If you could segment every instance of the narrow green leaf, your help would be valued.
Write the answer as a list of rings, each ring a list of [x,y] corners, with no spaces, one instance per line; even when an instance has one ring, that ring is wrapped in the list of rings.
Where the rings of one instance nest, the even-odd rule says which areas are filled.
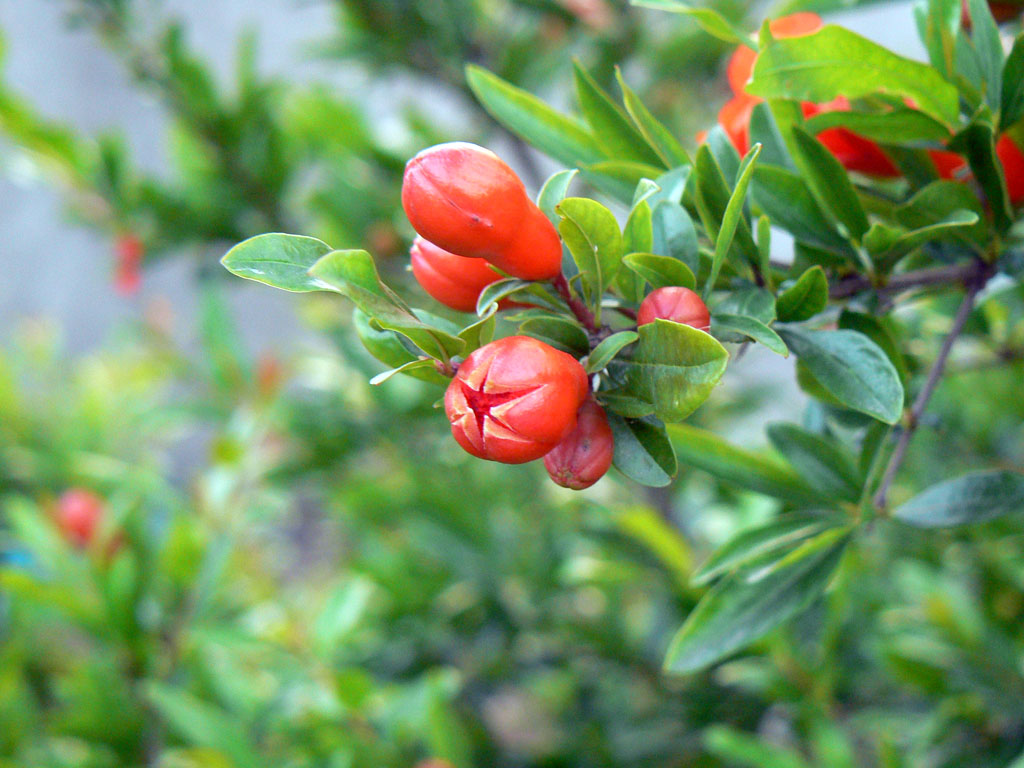
[[[727,254],[732,244],[739,223],[743,214],[747,191],[762,145],[755,145],[744,157],[740,165],[735,185],[724,213],[721,226],[715,241],[715,248],[710,273],[703,289],[703,296],[706,301],[713,289]]]
[[[394,368],[376,375],[370,379],[370,384],[376,386],[383,384],[394,376],[403,373],[408,374],[414,371],[425,369],[434,369],[435,360],[431,359],[422,359],[408,362],[397,368]]]
[[[447,358],[461,353],[466,345],[457,336],[423,322],[386,286],[381,282],[372,258],[366,251],[359,250],[331,251],[319,259],[309,270],[311,276],[350,299],[361,310],[371,317],[380,327],[400,333],[431,357]]]
[[[1015,40],[1006,61],[1003,72],[1003,85],[999,121],[1000,130],[1003,130],[1015,124],[1024,116],[1024,36],[1018,36]]]
[[[669,434],[683,464],[692,466],[707,472],[729,484],[801,505],[816,504],[822,501],[820,495],[806,484],[790,467],[778,460],[750,452],[733,445],[711,432],[684,424],[676,424],[669,427]]]
[[[791,513],[761,524],[742,530],[713,553],[694,573],[691,581],[695,585],[702,585],[753,561],[760,561],[766,556],[805,540],[821,532],[829,525],[822,518]]]
[[[394,331],[375,329],[371,324],[369,316],[357,308],[352,312],[353,322],[358,337],[371,356],[393,368],[398,368],[415,361],[417,357],[403,344]],[[412,377],[432,383],[446,385],[449,380],[434,369],[414,369],[405,371]]]
[[[999,470],[991,470],[972,473],[932,486],[898,507],[893,512],[894,517],[908,524],[925,528],[954,526],[983,522],[1008,514],[1024,512],[1024,474]]]
[[[620,69],[616,66],[616,77],[623,93],[623,102],[628,114],[637,128],[657,154],[666,167],[671,169],[691,162],[689,156],[683,147],[667,128],[653,116],[633,90],[626,84]]]
[[[809,118],[806,123],[806,130],[815,135],[825,130],[838,127],[846,128],[865,138],[879,142],[893,144],[929,141],[944,142],[950,138],[950,131],[945,125],[924,113],[907,107],[896,107],[886,111],[874,112],[862,112],[850,110],[840,110],[821,112]]]
[[[497,121],[529,143],[566,166],[577,167],[597,162],[605,158],[605,154],[595,139],[585,127],[575,120],[562,115],[531,94],[505,81],[477,65],[468,65],[466,71],[467,82],[481,104]]]
[[[558,229],[582,276],[585,295],[598,321],[600,320],[600,299],[620,268],[623,254],[622,236],[614,214],[596,201],[584,198],[566,198],[555,208],[561,218]]]
[[[912,231],[935,226],[948,222],[949,218],[964,210],[974,213],[978,217],[978,221],[974,226],[956,227],[944,231],[949,237],[970,246],[983,247],[987,244],[990,236],[985,221],[985,215],[977,196],[964,184],[952,181],[936,181],[928,185],[916,193],[909,201],[895,209],[894,216],[898,222]]]
[[[751,36],[739,29],[713,9],[705,7],[695,7],[679,0],[631,0],[632,5],[691,16],[706,32],[724,42],[735,45],[740,44],[757,50],[757,45]]]
[[[597,142],[603,149],[607,157],[645,163],[658,167],[663,166],[662,160],[625,113],[597,83],[578,61],[574,61],[574,77],[577,95],[583,113]]]
[[[823,592],[838,565],[846,544],[846,538],[838,539],[828,531],[803,547],[802,556],[774,570],[755,582],[746,581],[742,573],[725,578],[709,591],[690,615],[670,644],[664,664],[667,673],[690,673],[710,666],[764,636],[810,606]]]
[[[292,292],[305,292],[327,290],[324,285],[308,274],[310,267],[320,258],[332,250],[328,245],[317,239],[310,237],[277,233],[253,236],[231,248],[220,261],[227,270],[238,276]]]
[[[755,171],[751,190],[753,203],[768,215],[772,223],[791,233],[794,238],[807,244],[849,258],[853,256],[849,245],[821,209],[804,180],[797,174],[781,167],[759,165]]]
[[[838,442],[826,436],[810,432],[797,425],[780,423],[770,425],[767,429],[768,436],[774,446],[811,486],[829,498],[850,501],[856,501],[860,495],[861,487],[859,475],[852,455]]]
[[[818,200],[846,229],[854,240],[860,241],[868,228],[868,220],[846,171],[833,154],[826,149],[817,139],[799,126],[793,126],[792,131],[798,152],[795,160],[800,171]]]

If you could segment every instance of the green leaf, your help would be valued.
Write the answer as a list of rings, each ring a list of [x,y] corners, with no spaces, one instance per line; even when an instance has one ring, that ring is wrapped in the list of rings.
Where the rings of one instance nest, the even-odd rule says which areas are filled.
[[[827,278],[823,269],[816,265],[804,271],[798,280],[778,297],[776,308],[779,320],[783,322],[799,322],[809,319],[824,310],[828,300],[829,290]]]
[[[1015,40],[1006,61],[1003,72],[1003,85],[999,119],[999,127],[1003,130],[1015,124],[1024,116],[1024,36],[1018,36]]]
[[[780,167],[760,165],[755,171],[752,186],[753,203],[767,214],[773,223],[791,233],[794,238],[810,245],[847,257],[852,255],[849,245],[837,231],[829,219],[823,212],[803,179],[795,173]]]
[[[631,479],[646,486],[661,487],[669,485],[677,470],[676,458],[663,426],[644,420],[626,419],[610,412],[608,416],[614,439],[614,455],[613,464],[618,470]]]
[[[476,312],[480,317],[487,313],[490,306],[498,304],[501,300],[509,297],[518,292],[529,289],[534,285],[530,282],[521,280],[517,278],[506,278],[490,284],[483,289],[478,297]]]
[[[595,139],[585,127],[575,120],[562,115],[531,94],[505,81],[475,64],[466,67],[467,82],[481,104],[497,121],[529,143],[566,166],[577,167],[597,162],[606,157]]]
[[[953,80],[953,62],[956,36],[960,29],[962,13],[961,0],[928,0],[915,5],[914,14],[920,37],[927,49],[930,63],[946,80]]]
[[[631,331],[621,331],[606,338],[599,343],[588,356],[585,368],[588,373],[595,373],[603,370],[612,359],[625,347],[637,341],[639,337],[638,333]]]
[[[679,0],[631,0],[632,5],[691,16],[706,32],[720,40],[733,45],[740,44],[757,50],[757,45],[750,35],[739,29],[713,9],[705,7],[695,7]]]
[[[876,316],[844,308],[838,320],[838,328],[860,332],[872,340],[887,356],[893,364],[899,375],[902,383],[906,384],[908,377],[908,372],[906,362],[899,345],[882,319]]]
[[[596,201],[584,198],[566,198],[555,208],[562,219],[558,227],[560,233],[581,273],[585,295],[595,314],[595,320],[600,321],[600,303],[602,295],[620,269],[623,252],[622,236],[614,214]]]
[[[830,578],[836,569],[847,542],[842,528],[823,533],[801,546],[797,557],[787,558],[760,579],[750,582],[742,572],[726,578],[712,588],[698,604],[671,642],[664,664],[667,673],[690,673],[710,666],[767,634],[810,606],[824,591]]]
[[[352,315],[356,332],[363,345],[371,355],[392,368],[399,368],[417,360],[416,356],[403,344],[394,332],[372,327],[369,316],[360,310],[355,308]],[[449,379],[431,367],[430,369],[413,368],[403,371],[414,378],[436,384],[447,385]]]
[[[325,286],[307,273],[310,267],[332,249],[320,240],[310,237],[277,233],[270,233],[249,238],[230,249],[220,261],[227,270],[238,276],[292,292],[305,292],[325,290]]]
[[[652,405],[634,396],[627,394],[621,389],[614,390],[601,390],[595,394],[597,401],[607,410],[629,419],[640,419],[654,415],[654,409]]]
[[[622,91],[624,105],[633,123],[656,153],[667,168],[673,168],[690,163],[690,159],[684,148],[666,127],[654,117],[636,94],[625,82],[620,69],[616,66],[616,77]]]
[[[754,145],[743,158],[737,173],[736,182],[723,216],[721,227],[715,240],[715,246],[711,269],[703,290],[703,296],[706,301],[714,286],[743,215],[747,191],[762,145]]]
[[[956,227],[945,231],[950,238],[968,245],[984,247],[988,242],[989,236],[982,207],[976,195],[964,184],[952,181],[937,181],[928,185],[915,194],[909,201],[895,209],[894,216],[898,222],[912,231],[944,224],[952,217],[964,210],[974,213],[979,219],[975,225],[967,227]]]
[[[653,233],[652,212],[647,199],[658,188],[651,182],[655,190],[648,190],[634,205],[627,220],[623,235],[623,249],[624,253],[649,252],[653,249]],[[620,270],[617,276],[616,284],[621,294],[628,302],[639,303],[644,297],[644,279],[632,270]]]
[[[832,128],[843,127],[867,139],[888,144],[896,144],[928,141],[935,142],[946,142],[950,137],[950,131],[945,125],[926,114],[908,107],[899,106],[882,112],[862,112],[850,110],[840,110],[821,112],[809,118],[806,123],[806,130],[815,135]]]
[[[383,384],[397,374],[411,374],[414,372],[430,369],[436,370],[434,359],[419,359],[411,361],[400,366],[383,372],[376,375],[370,379],[370,385],[377,386]]]
[[[771,424],[767,429],[768,436],[774,446],[812,487],[828,497],[852,502],[858,499],[861,491],[859,474],[852,455],[836,441],[826,436],[810,432],[794,424],[780,424]]]
[[[770,292],[763,288],[752,286],[731,291],[714,306],[714,313],[744,316],[751,317],[766,325],[770,324],[775,321],[776,317],[775,297]]]
[[[151,680],[144,688],[146,698],[172,730],[187,742],[196,746],[218,751],[231,760],[232,764],[238,768],[259,768],[264,765],[243,729],[239,726],[237,718],[187,693]]]
[[[654,289],[669,286],[681,286],[693,290],[697,284],[693,273],[685,263],[676,259],[651,253],[631,253],[624,257],[623,262],[626,266],[649,283]]]
[[[1024,475],[1016,472],[994,470],[971,473],[930,487],[894,510],[893,517],[911,525],[924,528],[945,527],[984,522],[1006,514],[1024,512]]]
[[[761,154],[760,163],[782,167],[792,170],[796,170],[793,162],[778,126],[768,104],[763,102],[757,104],[752,111],[749,127],[749,140],[751,144],[762,144],[763,148]]]
[[[405,336],[429,356],[444,359],[460,354],[465,349],[465,343],[455,335],[429,325],[420,320],[390,289],[381,282],[372,258],[366,251],[359,250],[331,251],[317,261],[309,271],[314,278],[352,300],[358,308],[368,315],[382,328],[395,331]]]
[[[959,113],[959,98],[956,88],[931,67],[901,56],[853,32],[834,25],[827,25],[813,35],[776,39],[762,49],[755,63],[752,82],[747,87],[748,93],[768,99],[785,99],[825,103],[839,96],[855,99],[879,93],[914,100],[919,110],[951,127],[956,124]]]
[[[583,68],[578,61],[574,61],[574,77],[577,95],[583,113],[595,138],[607,157],[644,163],[659,167],[663,165],[661,159],[624,112]]]
[[[965,31],[961,31],[957,44],[956,55],[968,47],[973,52],[980,77],[976,81],[971,79],[984,93],[986,103],[993,112],[998,112],[1002,102],[1002,82],[1004,59],[1003,47],[998,28],[986,0],[966,0],[972,21],[969,39]]]
[[[940,221],[912,230],[889,226],[880,222],[874,222],[864,238],[863,244],[874,259],[889,263],[893,263],[915,249],[928,243],[954,239],[957,234],[955,230],[970,228],[977,224],[979,220],[978,215],[972,211],[964,210],[956,210]]]
[[[668,423],[682,421],[706,400],[724,373],[728,362],[728,353],[720,343],[708,334],[686,325],[659,319],[639,328],[639,342],[634,354],[634,361],[628,374],[630,391],[653,405],[657,416]]]
[[[693,275],[697,273],[699,266],[699,248],[697,232],[692,220],[683,206],[668,199],[655,203],[652,209],[653,253],[678,260],[687,266]]]
[[[795,472],[782,462],[738,448],[711,432],[684,424],[677,424],[669,427],[669,433],[682,462],[707,472],[727,483],[746,489],[801,505],[820,503],[820,495],[808,486]]]
[[[844,330],[807,330],[792,325],[777,329],[787,344],[825,390],[848,408],[861,412],[890,424],[896,423],[902,415],[904,392],[898,373],[885,353],[867,337],[854,331]]]
[[[537,205],[553,224],[557,226],[559,219],[556,209],[557,205],[565,198],[569,187],[579,170],[573,169],[559,171],[550,176],[543,186],[538,196]]]
[[[809,764],[797,753],[791,749],[767,743],[760,737],[748,735],[732,727],[723,725],[713,725],[704,732],[704,744],[706,749],[725,764],[737,768],[810,768]]]
[[[784,357],[788,357],[789,353],[788,349],[783,341],[774,330],[756,318],[748,316],[725,314],[717,314],[712,317],[712,333],[717,336],[721,333],[738,335],[749,338],[763,345],[771,351]]]
[[[733,191],[728,183],[719,164],[712,154],[707,144],[701,144],[697,151],[695,201],[698,212],[709,237],[716,242],[723,226],[726,213]],[[741,216],[737,221],[734,240],[730,239],[730,243],[744,262],[756,262],[757,249],[749,225]]]
[[[796,163],[818,201],[841,223],[855,240],[860,241],[868,228],[868,220],[846,171],[835,156],[814,137],[800,126],[793,126],[794,145],[797,149]]]
[[[967,126],[950,142],[950,149],[966,155],[972,172],[984,191],[998,228],[1004,232],[1012,223],[1014,217],[1002,165],[995,151],[996,136],[992,125],[986,122],[977,121]]]
[[[692,579],[693,585],[702,585],[754,561],[760,562],[767,556],[805,540],[823,531],[829,525],[821,518],[798,514],[789,514],[742,530],[726,543],[720,547],[694,572]]]
[[[474,322],[459,331],[458,337],[466,343],[462,354],[467,355],[481,346],[493,340],[496,324],[497,305],[493,303],[487,307],[482,315]]]
[[[520,334],[527,335],[541,340],[563,351],[578,357],[588,352],[590,348],[586,332],[575,322],[565,317],[551,316],[529,318],[521,323],[518,330]]]

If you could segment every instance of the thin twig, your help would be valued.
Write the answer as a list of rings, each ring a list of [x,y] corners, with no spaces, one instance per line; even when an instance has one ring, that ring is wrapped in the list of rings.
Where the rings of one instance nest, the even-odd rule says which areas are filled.
[[[924,412],[942,376],[952,348],[960,335],[973,308],[976,296],[984,285],[985,279],[974,279],[968,285],[966,294],[956,314],[950,331],[944,340],[937,357],[930,370],[924,386],[918,395],[907,418],[907,424],[900,436],[886,469],[874,499],[875,506],[882,510],[886,507],[888,493],[895,476],[903,462],[910,441],[915,433]]]
[[[842,279],[830,289],[830,298],[835,299],[848,298],[866,290],[874,288],[879,294],[892,294],[919,287],[942,285],[959,284],[975,280],[985,269],[984,263],[974,261],[970,263],[938,268],[917,270],[893,276],[883,285],[877,287],[863,275],[854,275]]]

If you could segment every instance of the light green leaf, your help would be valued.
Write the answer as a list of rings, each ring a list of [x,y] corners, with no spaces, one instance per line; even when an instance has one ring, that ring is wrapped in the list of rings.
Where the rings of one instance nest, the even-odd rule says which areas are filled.
[[[784,357],[788,357],[789,351],[784,342],[773,329],[754,317],[742,315],[722,314],[716,314],[712,316],[711,331],[716,336],[733,334],[748,338],[763,345],[771,351]],[[730,337],[722,340],[731,341]]]
[[[566,196],[569,187],[578,173],[576,169],[558,171],[550,176],[544,184],[537,198],[537,205],[553,224],[557,226],[559,219],[555,208]]]
[[[737,174],[735,186],[730,197],[723,216],[721,227],[715,240],[715,246],[710,273],[703,289],[703,298],[707,299],[714,287],[743,215],[747,191],[761,148],[759,144],[752,147],[742,160]]]
[[[758,46],[751,36],[739,29],[713,9],[706,7],[696,7],[678,0],[631,0],[632,5],[691,16],[709,34],[729,44],[739,44],[748,46],[756,51]]]
[[[631,253],[624,257],[623,262],[626,266],[649,283],[654,289],[669,286],[681,286],[693,290],[696,285],[696,280],[690,268],[683,262],[673,258],[650,253]]]
[[[605,158],[605,154],[589,131],[577,121],[562,115],[531,94],[505,81],[477,65],[468,65],[466,71],[467,82],[481,104],[497,121],[529,143],[566,166],[575,167],[597,162]]]
[[[585,368],[588,373],[595,373],[604,369],[611,360],[625,347],[637,341],[639,335],[633,331],[621,331],[606,338],[599,343],[588,356]]]
[[[580,271],[583,281],[585,295],[595,314],[596,320],[600,320],[600,300],[605,290],[611,283],[621,266],[623,251],[622,235],[613,213],[596,201],[584,198],[566,198],[555,208],[562,219],[558,227],[563,239]]]
[[[658,319],[639,328],[639,341],[629,373],[629,391],[654,405],[656,415],[665,422],[677,422],[686,418],[707,399],[725,371],[729,356],[720,343],[707,333],[679,323]]]
[[[661,159],[624,112],[583,68],[578,61],[574,61],[574,77],[577,95],[583,113],[591,129],[591,133],[602,148],[607,157],[644,163],[659,167],[664,166]]]
[[[235,275],[293,292],[307,292],[327,289],[324,285],[308,274],[310,267],[320,258],[332,250],[329,246],[316,238],[278,233],[270,233],[249,238],[230,249],[221,260],[224,267]]]
[[[827,25],[813,35],[776,39],[762,49],[757,59],[748,92],[767,99],[785,99],[825,103],[841,96],[856,99],[880,93],[913,100],[919,109],[950,127],[956,124],[959,113],[959,98],[956,88],[931,67],[901,56],[849,30],[833,25]]]
[[[823,269],[816,265],[804,271],[798,280],[778,297],[776,308],[779,320],[785,322],[799,322],[809,319],[825,309],[828,299],[829,291],[827,278]]]
[[[623,93],[624,105],[635,126],[658,155],[667,168],[673,168],[690,163],[690,159],[684,148],[666,127],[654,117],[636,94],[625,82],[620,69],[616,66],[616,76]]]

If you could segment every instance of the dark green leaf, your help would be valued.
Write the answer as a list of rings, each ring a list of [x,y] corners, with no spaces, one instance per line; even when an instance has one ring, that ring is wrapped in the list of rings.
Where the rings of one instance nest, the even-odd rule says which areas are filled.
[[[810,432],[794,424],[771,424],[766,431],[774,446],[811,486],[831,498],[849,501],[856,501],[861,491],[859,475],[852,455],[836,441],[826,436]]]
[[[607,157],[649,164],[657,167],[662,166],[662,160],[623,111],[582,67],[578,61],[574,61],[574,75],[577,95],[583,113],[591,129],[591,133],[602,148]]]
[[[721,226],[715,241],[715,246],[711,269],[703,290],[703,296],[706,301],[714,287],[743,215],[747,191],[762,145],[755,145],[744,157],[737,172],[736,183],[726,207]]]
[[[828,301],[829,291],[827,278],[823,269],[816,265],[806,270],[794,284],[780,295],[777,302],[777,311],[779,320],[785,322],[798,322],[806,320],[823,311]]]
[[[608,415],[614,439],[614,466],[630,479],[647,486],[660,487],[668,485],[677,471],[676,458],[663,426],[653,424],[645,420],[624,419],[613,412]]]
[[[653,244],[654,253],[679,260],[687,266],[693,275],[697,273],[699,264],[699,249],[697,233],[692,220],[684,207],[675,202],[664,200],[653,205],[652,212]]]
[[[904,392],[898,373],[885,353],[867,337],[854,331],[806,330],[793,325],[777,329],[789,347],[827,392],[850,409],[864,413],[890,424],[896,423],[902,415]]]
[[[944,231],[951,238],[969,245],[985,246],[989,237],[982,208],[975,194],[964,184],[952,181],[936,181],[921,189],[906,203],[895,210],[894,214],[898,222],[910,230],[917,230],[948,222],[949,218],[960,211],[966,210],[977,215],[979,219],[978,223],[969,227],[957,227]]]
[[[736,334],[750,339],[763,345],[770,350],[784,357],[788,357],[789,351],[785,344],[776,332],[756,318],[748,316],[724,314],[715,314],[712,318],[711,330],[714,335],[719,336],[723,334]],[[723,340],[730,341],[733,339],[723,337]]]
[[[697,671],[721,660],[767,634],[810,606],[823,592],[838,565],[846,544],[845,532],[840,528],[823,533],[802,545],[798,550],[761,578],[751,583],[742,572],[724,579],[709,591],[690,615],[672,641],[665,659],[665,671],[675,673],[687,673]]]
[[[684,424],[677,424],[669,427],[672,440],[683,463],[705,471],[727,483],[802,505],[820,502],[820,495],[812,489],[794,472],[782,462],[738,448],[711,432]]]
[[[578,356],[585,354],[590,350],[589,341],[583,328],[573,321],[566,318],[554,316],[536,317],[525,320],[519,327],[519,333],[539,339],[565,352]]]
[[[1024,116],[1024,34],[1016,38],[1006,61],[1003,72],[1003,82],[1002,99],[1000,109],[1000,128],[1005,129],[1014,124]]]
[[[884,143],[907,143],[923,141],[946,142],[950,137],[950,131],[945,125],[922,112],[906,107],[897,107],[887,111],[879,112],[861,112],[849,110],[840,110],[821,112],[809,118],[806,124],[806,130],[816,135],[825,130],[837,127],[844,127],[865,138]]]
[[[906,523],[920,527],[945,527],[984,522],[1006,514],[1024,512],[1024,475],[1015,472],[994,470],[977,472],[942,482],[927,489],[895,509],[892,516]]]
[[[779,167],[760,165],[755,171],[752,186],[752,198],[756,206],[765,212],[774,224],[791,233],[793,237],[810,245],[844,256],[851,256],[850,247],[818,205],[803,179],[795,173]]]
[[[794,126],[792,130],[797,152],[795,159],[797,165],[818,201],[844,226],[852,238],[859,241],[868,229],[868,220],[846,171],[833,154],[813,136],[799,126]]]

